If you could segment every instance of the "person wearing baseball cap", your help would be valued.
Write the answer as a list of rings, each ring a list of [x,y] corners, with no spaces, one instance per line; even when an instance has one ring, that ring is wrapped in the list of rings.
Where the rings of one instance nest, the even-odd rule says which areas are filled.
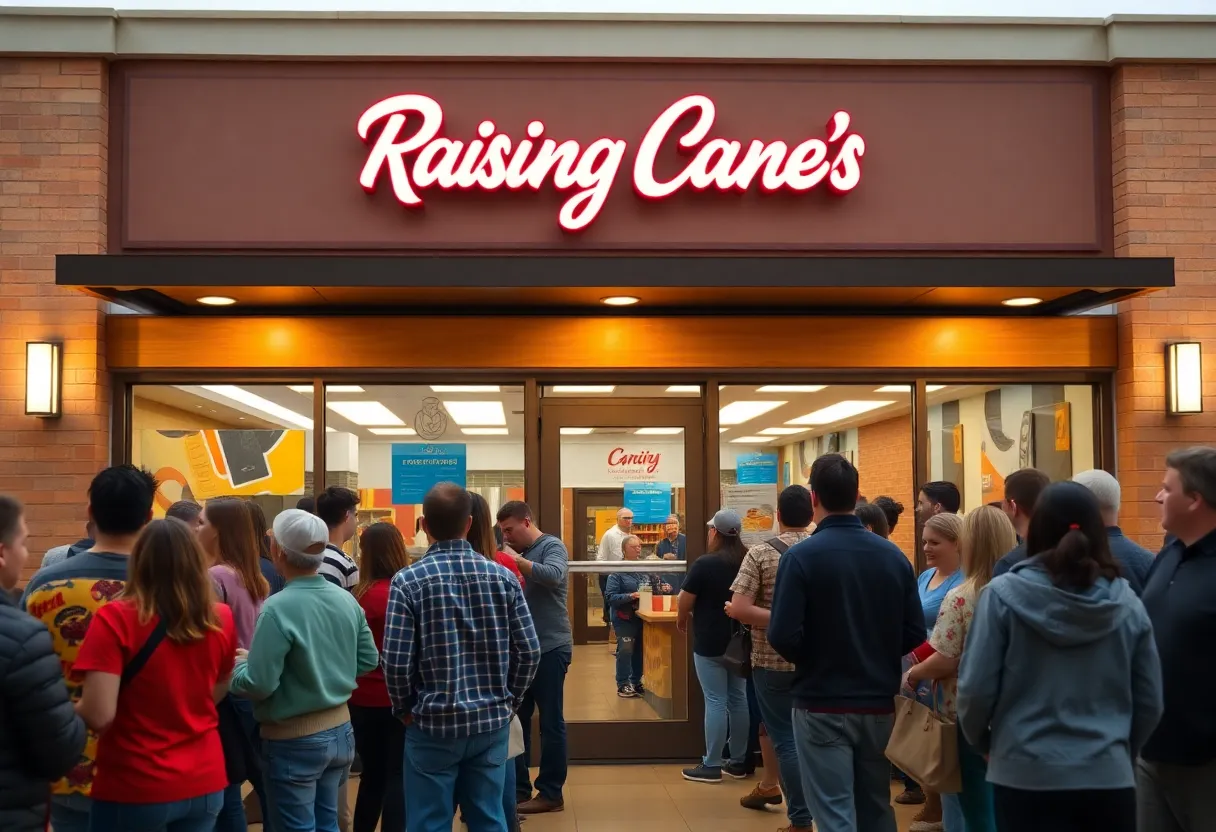
[[[722,508],[708,523],[708,553],[693,562],[679,596],[677,629],[686,634],[690,616],[693,624],[694,665],[705,699],[706,754],[698,765],[682,770],[683,778],[694,782],[721,783],[723,771],[739,780],[745,777],[750,719],[745,679],[731,670],[723,658],[733,633],[733,623],[725,612],[725,606],[732,598],[731,588],[746,553],[746,547],[741,539],[742,521],[737,511]],[[722,760],[729,733],[730,760]]]
[[[247,655],[239,651],[230,686],[232,694],[252,699],[264,747],[264,777],[273,827],[338,832],[338,787],[354,758],[354,739],[347,703],[356,685],[356,678],[378,666],[379,658],[373,635],[354,596],[318,574],[329,539],[329,529],[321,518],[300,509],[287,509],[273,520],[271,558],[286,582],[284,589],[266,600]],[[301,777],[301,771],[318,772],[314,778]]]

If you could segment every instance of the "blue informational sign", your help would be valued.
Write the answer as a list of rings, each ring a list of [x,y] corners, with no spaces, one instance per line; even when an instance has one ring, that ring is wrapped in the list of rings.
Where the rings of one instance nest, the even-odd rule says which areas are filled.
[[[672,487],[670,483],[625,482],[623,486],[624,490],[624,507],[632,511],[634,523],[643,524],[663,524],[671,513]]]
[[[773,454],[750,453],[737,456],[737,466],[736,471],[738,484],[778,484],[778,456]]]
[[[465,444],[417,444],[393,443],[391,449],[392,477],[392,502],[397,505],[421,504],[429,490],[440,482],[451,482],[464,487],[467,479],[467,456]]]

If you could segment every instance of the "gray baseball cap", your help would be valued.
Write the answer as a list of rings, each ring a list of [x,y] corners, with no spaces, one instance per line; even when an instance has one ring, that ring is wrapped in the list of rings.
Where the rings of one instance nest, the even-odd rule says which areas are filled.
[[[728,536],[740,536],[742,522],[740,515],[734,509],[720,509],[709,522],[706,526],[714,528],[720,534]]]

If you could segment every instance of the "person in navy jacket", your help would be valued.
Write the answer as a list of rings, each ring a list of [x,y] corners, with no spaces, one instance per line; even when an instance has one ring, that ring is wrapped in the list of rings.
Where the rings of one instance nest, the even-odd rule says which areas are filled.
[[[661,583],[659,577],[641,572],[615,572],[609,575],[605,590],[605,599],[611,611],[610,619],[617,637],[616,680],[618,695],[622,698],[636,698],[644,693],[642,681],[643,663],[642,644],[643,621],[637,616],[637,607],[640,591],[643,586],[651,586],[655,594],[670,594],[672,589],[669,584]],[[622,552],[625,561],[637,561],[641,559],[642,543],[636,535],[629,535],[622,540]]]

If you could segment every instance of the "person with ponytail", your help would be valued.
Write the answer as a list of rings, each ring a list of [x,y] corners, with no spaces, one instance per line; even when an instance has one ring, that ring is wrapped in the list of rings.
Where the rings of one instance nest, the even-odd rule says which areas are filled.
[[[1078,483],[1060,482],[1045,488],[1036,504],[1026,539],[1027,559],[993,580],[980,595],[960,665],[957,708],[959,725],[970,745],[988,757],[988,779],[993,785],[995,814],[998,831],[1070,832],[1100,828],[1106,832],[1134,832],[1136,821],[1134,760],[1159,721],[1163,709],[1160,665],[1149,618],[1112,556],[1099,504],[1091,491]]]

